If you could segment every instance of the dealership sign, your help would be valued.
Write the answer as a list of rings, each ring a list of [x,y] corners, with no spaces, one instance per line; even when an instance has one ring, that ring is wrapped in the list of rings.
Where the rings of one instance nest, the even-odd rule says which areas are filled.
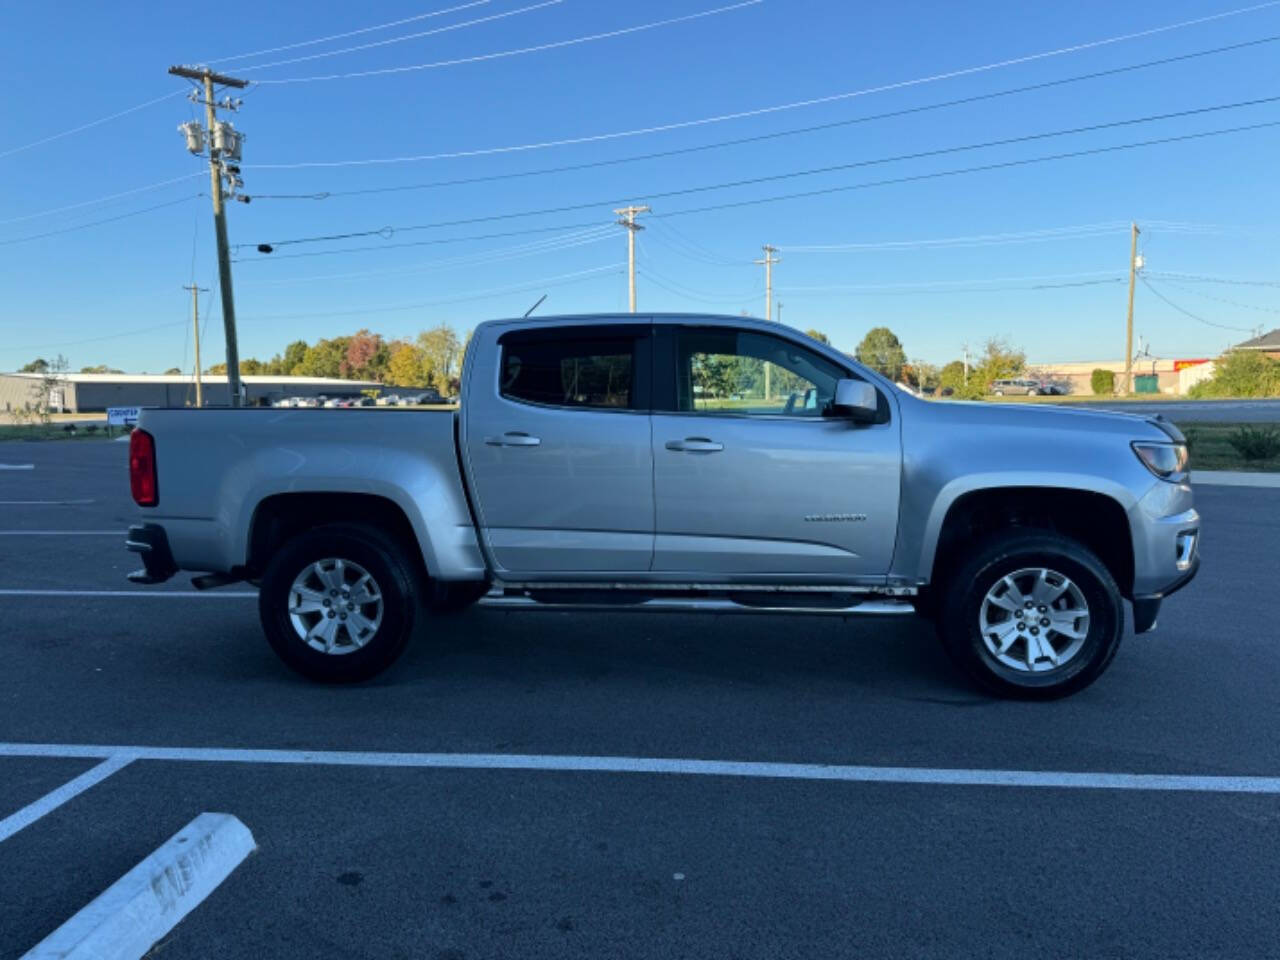
[[[140,408],[135,406],[130,407],[107,407],[107,421],[109,425],[130,426],[136,425],[139,414]]]

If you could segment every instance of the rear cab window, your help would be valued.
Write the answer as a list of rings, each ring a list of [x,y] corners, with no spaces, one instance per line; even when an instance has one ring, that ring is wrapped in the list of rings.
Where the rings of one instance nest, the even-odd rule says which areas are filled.
[[[649,327],[629,324],[605,326],[571,326],[512,332],[499,337],[499,395],[510,401],[540,406],[616,412],[649,411],[650,355]]]

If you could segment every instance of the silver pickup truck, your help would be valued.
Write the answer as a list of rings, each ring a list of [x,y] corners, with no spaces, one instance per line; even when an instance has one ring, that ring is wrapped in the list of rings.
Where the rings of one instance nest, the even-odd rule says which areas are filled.
[[[392,663],[408,643],[415,621],[475,602],[500,608],[800,613],[846,616],[917,614],[933,619],[946,651],[976,683],[997,695],[1044,699],[1079,691],[1106,670],[1123,636],[1127,598],[1138,634],[1153,628],[1162,599],[1196,575],[1200,518],[1193,508],[1184,437],[1160,418],[1043,407],[917,400],[833,348],[779,325],[738,317],[599,315],[482,323],[465,357],[459,411],[378,409],[145,409],[130,440],[130,480],[143,520],[129,530],[128,545],[146,564],[130,578],[152,584],[189,569],[199,589],[245,580],[258,586],[261,622],[270,644],[291,668],[317,681],[366,680]]]

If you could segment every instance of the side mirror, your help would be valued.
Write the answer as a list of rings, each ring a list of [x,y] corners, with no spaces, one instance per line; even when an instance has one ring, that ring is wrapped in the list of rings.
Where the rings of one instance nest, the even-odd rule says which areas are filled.
[[[878,414],[878,395],[874,386],[864,381],[845,378],[837,382],[832,407],[833,415],[850,419],[856,422],[865,423],[874,422]]]

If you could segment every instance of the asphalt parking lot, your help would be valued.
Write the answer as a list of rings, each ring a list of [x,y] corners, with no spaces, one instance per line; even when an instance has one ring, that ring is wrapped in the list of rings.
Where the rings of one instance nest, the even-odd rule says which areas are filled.
[[[340,690],[311,685],[287,673],[260,636],[254,601],[242,588],[191,596],[184,580],[145,590],[123,580],[136,563],[120,536],[132,516],[123,443],[0,444],[0,476],[0,821],[98,764],[97,755],[72,756],[75,747],[175,748],[169,760],[146,754],[0,842],[0,957],[18,957],[203,810],[233,813],[251,829],[259,847],[155,952],[168,960],[189,957],[834,957],[1259,957],[1280,955],[1280,792],[1280,737],[1276,736],[1280,659],[1274,583],[1280,567],[1280,489],[1199,487],[1205,524],[1200,578],[1166,604],[1156,633],[1127,639],[1108,675],[1080,695],[1051,705],[988,701],[958,679],[924,623],[830,618],[471,612],[424,623],[403,661],[373,684]],[[796,764],[934,772],[923,782],[821,778]],[[1095,778],[1080,786],[1050,786],[1055,773],[1203,776],[1154,790],[1151,781]],[[741,762],[740,769],[613,762],[604,769],[565,769],[582,757]],[[516,769],[428,763],[438,754],[537,758]],[[14,745],[62,745],[59,756],[14,756]],[[1233,792],[1219,789],[1228,777],[1264,778]],[[319,751],[354,751],[343,764]]]

